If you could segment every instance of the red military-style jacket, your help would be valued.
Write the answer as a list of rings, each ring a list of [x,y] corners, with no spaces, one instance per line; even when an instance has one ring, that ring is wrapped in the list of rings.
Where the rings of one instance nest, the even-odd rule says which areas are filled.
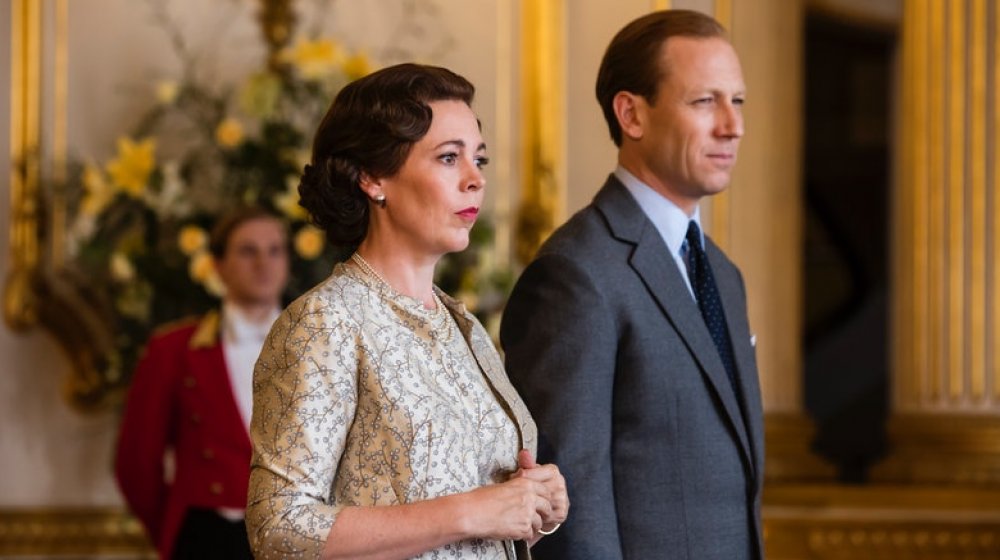
[[[231,387],[220,338],[220,315],[213,311],[202,318],[168,326],[152,337],[133,377],[122,421],[115,464],[116,477],[127,504],[143,525],[163,559],[170,558],[180,526],[189,508],[246,508],[251,445]],[[165,457],[169,450],[173,451],[175,470],[172,481],[166,480]]]

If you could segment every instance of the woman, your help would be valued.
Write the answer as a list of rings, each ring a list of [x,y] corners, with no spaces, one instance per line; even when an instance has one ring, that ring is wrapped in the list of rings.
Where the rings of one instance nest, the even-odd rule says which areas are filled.
[[[257,558],[314,557],[331,558],[527,558],[527,546],[563,522],[569,508],[564,481],[555,465],[535,466],[536,429],[524,405],[508,381],[496,351],[484,329],[462,305],[433,287],[434,266],[444,254],[465,249],[484,195],[485,146],[471,104],[475,88],[463,78],[443,68],[406,64],[383,69],[342,89],[316,133],[312,157],[300,184],[301,203],[333,243],[357,245],[357,251],[326,280],[287,308],[270,333],[255,370],[254,409],[251,431],[254,450],[247,516],[248,531]]]

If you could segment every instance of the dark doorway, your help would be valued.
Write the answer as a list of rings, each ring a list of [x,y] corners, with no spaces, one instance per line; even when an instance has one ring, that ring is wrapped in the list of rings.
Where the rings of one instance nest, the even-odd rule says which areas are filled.
[[[818,426],[813,449],[837,466],[840,479],[845,482],[865,482],[869,467],[885,453],[885,421],[888,410],[888,299],[890,214],[889,209],[893,74],[896,30],[844,21],[823,13],[808,12],[805,30],[805,88],[804,305],[805,405]]]

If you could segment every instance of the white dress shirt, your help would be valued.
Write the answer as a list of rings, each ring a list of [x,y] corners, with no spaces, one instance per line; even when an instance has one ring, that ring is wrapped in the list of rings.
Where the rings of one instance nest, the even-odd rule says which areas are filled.
[[[270,328],[280,313],[279,309],[275,308],[264,321],[259,323],[249,320],[246,315],[237,305],[224,301],[222,308],[222,343],[225,360],[234,397],[245,427],[249,428],[253,400],[252,379],[254,367]]]

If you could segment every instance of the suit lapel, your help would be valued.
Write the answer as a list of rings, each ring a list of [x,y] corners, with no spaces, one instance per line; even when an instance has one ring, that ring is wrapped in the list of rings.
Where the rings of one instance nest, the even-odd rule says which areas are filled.
[[[761,408],[761,399],[758,375],[753,354],[754,350],[750,342],[750,329],[744,312],[746,298],[738,277],[733,274],[716,274],[716,279],[726,314],[727,325],[734,351],[745,411],[744,418],[749,424],[748,430],[755,463],[758,468],[763,462],[763,442],[759,441],[763,436],[763,414]],[[725,257],[712,241],[707,242],[707,251],[713,271],[723,270],[726,265]]]
[[[629,262],[640,277],[652,296],[667,318],[685,342],[720,402],[739,441],[748,465],[753,470],[754,461],[742,413],[720,357],[701,314],[664,242],[655,228],[625,188],[617,179],[612,175],[594,200],[595,206],[604,214],[615,237],[636,245]]]

